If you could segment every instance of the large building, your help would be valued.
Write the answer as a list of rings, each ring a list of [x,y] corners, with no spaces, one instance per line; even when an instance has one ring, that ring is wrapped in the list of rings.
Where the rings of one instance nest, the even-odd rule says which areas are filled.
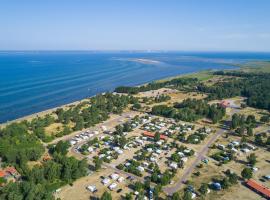
[[[262,195],[268,199],[270,199],[270,189],[265,186],[262,185],[258,183],[254,180],[253,179],[249,179],[246,183],[246,184],[249,188]]]

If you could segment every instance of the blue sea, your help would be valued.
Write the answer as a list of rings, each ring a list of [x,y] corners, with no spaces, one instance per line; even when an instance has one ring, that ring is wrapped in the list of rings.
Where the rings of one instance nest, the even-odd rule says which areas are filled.
[[[235,64],[255,60],[270,60],[270,54],[264,53],[201,53],[179,52],[121,52],[67,51],[17,52],[13,51],[11,52],[0,52],[0,122],[4,122],[75,101],[106,91],[112,91],[115,87],[124,85],[133,86],[159,79],[177,75],[212,69],[230,69],[235,68]]]

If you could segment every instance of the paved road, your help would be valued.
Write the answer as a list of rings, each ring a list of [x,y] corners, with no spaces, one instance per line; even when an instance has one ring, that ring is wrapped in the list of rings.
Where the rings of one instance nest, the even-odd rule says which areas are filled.
[[[202,149],[197,153],[197,157],[195,161],[192,164],[192,165],[185,170],[183,175],[182,176],[177,182],[175,185],[166,187],[163,189],[165,193],[169,194],[167,195],[171,195],[176,192],[177,192],[182,185],[187,179],[191,173],[192,173],[194,169],[201,161],[207,153],[209,148],[216,140],[216,139],[226,131],[228,130],[223,129],[219,129],[212,137]]]
[[[168,186],[163,189],[166,194],[171,195],[179,190],[183,184],[187,179],[196,167],[206,155],[208,151],[210,146],[215,142],[220,135],[221,135],[228,130],[221,127],[208,141],[197,154],[197,156],[195,160],[192,164],[192,165],[185,169],[184,173],[180,179],[172,186]],[[111,169],[120,174],[133,177],[137,180],[142,182],[144,181],[143,177],[139,177],[129,173],[122,170],[117,169],[114,165],[106,163],[103,163],[103,166]],[[102,125],[106,126],[113,122],[114,121],[118,121],[132,114],[132,112],[130,112],[118,117],[108,121],[104,122]],[[232,104],[231,108],[232,108],[230,115],[231,115],[238,112],[238,110],[235,105],[236,104]],[[76,155],[77,151],[76,153],[74,148],[86,142],[82,142],[72,147],[71,151],[75,153]],[[225,127],[229,125],[227,121],[224,125]]]
[[[186,169],[185,169],[184,173],[181,178],[177,181],[177,183],[172,186],[170,186],[164,187],[163,191],[169,195],[171,195],[176,192],[177,192],[187,179],[193,171],[194,169],[201,161],[206,155],[210,146],[217,140],[217,138],[225,132],[229,130],[221,128],[211,137],[211,138],[207,143],[206,145],[202,147],[202,148],[197,154],[197,156],[195,160],[192,164],[191,166]],[[232,110],[230,114],[231,115],[238,112],[239,111],[234,103],[235,102],[231,102],[233,106],[231,106]],[[229,122],[225,122],[224,127],[229,126]]]

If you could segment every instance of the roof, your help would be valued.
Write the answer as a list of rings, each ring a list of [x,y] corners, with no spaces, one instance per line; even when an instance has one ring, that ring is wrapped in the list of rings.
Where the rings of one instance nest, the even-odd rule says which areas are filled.
[[[152,138],[156,135],[154,133],[146,131],[144,131],[143,135],[148,137],[152,137]],[[167,139],[167,136],[161,134],[160,137],[160,139],[164,140]]]
[[[222,107],[226,107],[230,105],[230,102],[224,100],[220,102],[220,104]]]
[[[246,183],[248,186],[263,194],[264,195],[269,198],[270,196],[270,189],[265,186],[258,183],[254,180],[253,179],[249,179]]]
[[[4,170],[0,170],[0,177],[2,177],[2,178],[6,176],[6,172]]]
[[[7,172],[13,175],[17,173],[18,173],[16,169],[13,167],[8,167],[4,170]]]

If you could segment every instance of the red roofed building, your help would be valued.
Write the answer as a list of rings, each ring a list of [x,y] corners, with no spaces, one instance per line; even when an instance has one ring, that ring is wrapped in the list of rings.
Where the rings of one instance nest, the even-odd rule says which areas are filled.
[[[250,180],[246,181],[246,185],[250,188],[258,193],[259,193],[264,196],[268,199],[270,198],[270,189],[265,186],[258,183],[254,180],[252,179],[248,179]]]
[[[222,100],[220,103],[220,105],[221,107],[226,108],[230,106],[230,102],[226,101],[227,100]]]
[[[0,178],[4,178],[7,182],[14,182],[20,179],[21,176],[20,175],[14,167],[8,167],[2,170],[0,170]],[[5,183],[0,184],[2,185]]]
[[[155,134],[151,132],[145,131],[144,131],[143,135],[147,137],[149,137],[154,138]],[[161,134],[160,137],[160,139],[165,140],[167,139],[167,136]]]
[[[17,170],[13,167],[8,167],[4,169],[6,170],[5,171],[13,175],[18,174]]]
[[[13,167],[7,167],[6,169],[5,167],[5,172],[10,174],[12,176],[17,179],[21,176],[20,175],[17,170]]]
[[[6,176],[6,172],[4,170],[0,170],[0,178],[4,178]]]

